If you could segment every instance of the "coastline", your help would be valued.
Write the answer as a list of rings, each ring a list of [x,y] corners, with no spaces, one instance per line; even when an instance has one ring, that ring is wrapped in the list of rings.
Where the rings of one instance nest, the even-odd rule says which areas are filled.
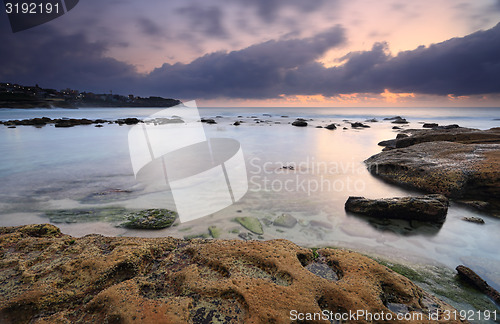
[[[398,263],[391,261],[390,262],[384,261],[380,261],[383,263],[388,265],[394,269],[399,271],[395,271],[397,272],[402,272],[406,274],[410,273],[409,277],[410,277],[417,282],[418,282],[418,272],[416,275],[415,272],[411,272],[412,267],[409,267],[409,271],[407,266],[407,268],[401,267]],[[445,275],[450,277],[453,276],[453,272],[443,270],[442,272],[437,271],[435,277],[437,278],[445,273]],[[75,244],[78,240],[83,239],[87,239],[88,237],[89,236],[85,236],[77,239],[73,238],[66,238],[65,240],[69,242],[76,241],[73,243],[68,244],[71,245]],[[456,292],[449,293],[449,290],[448,292],[444,291],[450,287],[441,290],[442,295],[440,296],[445,297],[448,293],[448,296],[452,296],[456,295]],[[435,285],[431,284],[427,281],[422,284],[422,286],[432,291],[432,289]],[[256,244],[255,241],[250,241],[246,242],[238,241],[243,243],[240,244],[245,244],[247,243],[251,245],[252,244]],[[290,129],[295,129],[293,126],[289,125],[283,125],[283,127],[287,127]],[[3,229],[2,231],[8,232],[12,232],[12,229]],[[141,240],[142,241],[143,239],[130,238],[131,241]],[[183,242],[191,242],[193,240],[185,240],[179,239]],[[113,240],[122,240],[122,238],[113,238],[115,239],[110,239]],[[253,126],[257,126],[259,124],[254,120],[255,125],[251,125]],[[319,133],[319,131],[324,132],[329,132],[326,130],[317,130]],[[412,130],[407,130],[409,131],[405,131],[405,133],[411,133]],[[214,119],[217,120],[220,124],[222,119]],[[359,132],[364,132],[361,130],[354,130],[353,128],[354,131]],[[252,265],[248,266],[253,269],[253,266],[258,266],[254,264],[252,267]],[[312,125],[308,127],[313,129],[313,125]],[[284,316],[282,312],[282,314],[278,316],[280,317]],[[472,145],[475,145],[479,143],[477,143],[472,143]],[[42,227],[46,226],[50,226],[48,225],[42,225]],[[54,230],[52,231],[58,232],[58,230]],[[145,239],[143,240],[147,241],[150,239]],[[195,238],[194,241],[199,242]],[[260,122],[265,125],[267,125],[263,122]],[[406,148],[401,148],[402,151]],[[107,272],[111,271],[108,268]],[[385,151],[389,153],[392,151]],[[453,299],[450,299],[452,302],[453,304]],[[459,305],[460,303],[456,304],[460,306],[464,305]],[[120,316],[126,316],[122,314],[121,314]],[[98,315],[95,316],[101,316],[102,314]],[[30,240],[32,239],[28,238],[26,239]],[[204,242],[206,241],[204,240],[200,240]],[[286,244],[292,244],[290,242]],[[372,269],[376,269],[376,267],[374,268],[370,268]],[[314,257],[314,250],[313,252],[312,251]],[[464,303],[467,304],[466,300]],[[492,145],[496,145],[491,143],[490,143]],[[462,144],[465,145],[469,145],[467,144]],[[266,242],[262,242],[262,243],[266,243],[267,241]],[[63,316],[67,316],[65,315],[60,315]],[[228,240],[224,240],[225,242]],[[231,242],[230,240],[227,242]],[[38,235],[37,233],[35,236]],[[370,276],[369,274],[366,275]],[[109,314],[105,315],[108,316]],[[495,180],[494,183],[496,183]],[[419,275],[422,276],[422,274]],[[312,129],[310,130],[313,131]],[[419,132],[414,132],[417,133]],[[204,271],[200,272],[201,273]],[[425,272],[428,273],[430,272]],[[128,280],[130,279],[125,279]],[[479,295],[474,295],[477,296]]]

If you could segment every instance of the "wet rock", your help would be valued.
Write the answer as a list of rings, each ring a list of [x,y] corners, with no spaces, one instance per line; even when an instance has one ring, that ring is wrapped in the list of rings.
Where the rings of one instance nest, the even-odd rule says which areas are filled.
[[[333,130],[337,129],[336,125],[332,123],[332,124],[329,125],[325,127],[325,128],[329,130]]]
[[[491,298],[492,298],[495,303],[500,306],[500,293],[493,288],[485,281],[471,269],[462,265],[458,265],[456,269],[460,277],[471,284],[479,290]]]
[[[439,142],[428,142],[412,145],[408,147],[385,151],[369,158],[365,162],[369,170],[372,174],[389,182],[433,193],[439,193],[455,199],[486,202],[485,210],[499,216],[500,202],[497,197],[500,197],[500,172],[498,172],[498,166],[500,162],[500,144],[465,144],[437,141]],[[396,146],[402,141],[410,139],[411,137],[398,140]]]
[[[364,121],[367,122],[371,122],[372,123],[377,122],[379,121],[375,118],[371,118],[373,119],[368,119]]]
[[[395,130],[401,130],[402,128],[398,126],[393,126],[392,129]]]
[[[137,118],[127,118],[123,120],[117,120],[118,124],[123,124],[121,123],[128,125],[135,125],[141,122],[142,121]]]
[[[242,124],[238,121],[237,121],[233,123],[234,126],[238,126]]]
[[[351,123],[351,127],[354,128],[370,128],[370,126],[364,124],[359,122],[353,122],[355,123]]]
[[[177,217],[177,213],[173,211],[165,209],[149,209],[127,215],[128,221],[121,224],[121,226],[128,228],[137,229],[161,229],[169,227],[172,225]]]
[[[308,124],[304,119],[300,119],[300,118],[296,120],[292,123],[293,126],[300,127],[304,127],[308,126]]]
[[[348,130],[348,128],[347,127],[343,127],[343,130]]]
[[[258,218],[254,217],[236,217],[235,220],[241,225],[248,230],[256,234],[261,235],[264,233],[262,225]]]
[[[324,127],[322,126],[317,126],[314,128],[322,129]]]
[[[213,119],[209,119],[201,118],[201,122],[203,123],[212,124],[217,124],[217,122]]]
[[[216,239],[220,237],[221,235],[221,230],[215,226],[210,226],[208,229],[211,236]]]
[[[481,130],[466,128],[441,128],[436,128],[431,129],[409,130],[407,132],[411,133],[411,136],[397,141],[396,148],[402,148],[421,143],[439,141],[446,141],[466,144],[487,143],[500,143],[500,128],[493,128],[485,131]]]
[[[395,139],[391,139],[393,140],[387,140],[379,142],[378,145],[380,146],[392,148],[396,148],[396,142],[397,140]]]
[[[195,234],[185,235],[184,238],[185,240],[200,239],[206,239],[210,237],[210,235],[206,233],[197,233],[199,234]]]
[[[52,225],[36,225],[36,230],[31,227],[0,228],[2,294],[0,294],[0,323],[109,323],[113,322],[168,323],[274,323],[289,322],[291,309],[318,312],[323,309],[345,312],[370,309],[379,312],[388,312],[390,304],[402,304],[413,311],[423,313],[423,321],[408,321],[407,323],[429,322],[429,302],[442,311],[455,311],[452,307],[427,293],[407,279],[373,260],[354,252],[337,249],[320,249],[316,251],[300,247],[286,240],[261,241],[178,239],[169,237],[155,238],[120,237],[116,238],[93,235],[77,238],[62,234]],[[336,282],[334,274],[341,278]]]
[[[297,219],[291,215],[286,213],[284,213],[276,218],[273,223],[276,226],[284,227],[289,228],[293,228],[297,223]]]
[[[400,118],[397,118],[391,121],[391,123],[396,124],[408,124],[409,122],[404,118],[398,117]]]
[[[77,223],[100,222],[109,222],[122,221],[126,218],[127,211],[125,208],[119,207],[107,207],[103,208],[83,208],[73,209],[51,210],[45,212],[45,216],[49,218],[50,222],[55,224],[68,223]]]
[[[394,117],[387,117],[382,120],[390,120],[388,121],[393,120],[398,120],[403,118],[400,116],[396,116]]]
[[[401,134],[397,134],[396,139],[397,140],[404,138],[406,138],[410,136],[404,133],[399,133]]]
[[[469,222],[471,222],[479,224],[485,224],[485,222],[482,218],[478,217],[463,217],[462,220]]]
[[[436,123],[424,123],[422,127],[425,128],[432,128],[437,127],[440,125]]]
[[[377,199],[367,199],[363,197],[349,197],[345,205],[346,211],[358,214],[381,218],[389,218],[424,221],[441,222],[445,220],[448,208],[448,199],[442,195],[426,195],[417,197],[408,197]]]
[[[315,220],[311,220],[309,223],[309,225],[315,227],[319,227],[330,230],[333,229],[333,225],[332,224],[328,222]]]

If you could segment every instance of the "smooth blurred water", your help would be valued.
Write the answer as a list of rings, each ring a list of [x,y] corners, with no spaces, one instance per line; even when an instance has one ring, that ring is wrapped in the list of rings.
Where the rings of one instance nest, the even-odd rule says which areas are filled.
[[[117,226],[116,222],[83,222],[55,224],[66,233],[77,236],[95,233],[130,236],[176,236],[206,233],[208,226],[214,225],[222,229],[222,238],[238,239],[238,234],[230,232],[235,229],[246,232],[233,218],[239,216],[251,216],[271,220],[283,213],[289,213],[300,221],[293,229],[264,226],[263,239],[285,238],[304,246],[338,246],[423,262],[439,262],[453,268],[460,263],[471,266],[496,287],[500,289],[500,257],[496,250],[500,243],[500,220],[452,203],[446,222],[441,226],[407,221],[382,221],[346,214],[343,206],[349,195],[377,198],[422,194],[388,184],[374,177],[366,169],[362,161],[382,150],[377,144],[381,140],[394,138],[397,133],[390,122],[381,119],[398,115],[407,118],[411,123],[403,128],[422,128],[421,122],[432,122],[484,129],[500,127],[500,108],[350,108],[200,108],[201,115],[216,119],[217,125],[204,125],[207,136],[233,138],[239,141],[245,156],[250,187],[248,193],[236,204],[207,217],[164,230],[154,231],[128,230]],[[115,206],[139,209],[158,207],[175,208],[171,194],[167,192],[146,190],[134,177],[129,155],[127,137],[130,126],[106,125],[102,128],[83,126],[67,128],[20,126],[12,130],[0,125],[0,226],[6,226],[48,222],[46,210]],[[86,109],[0,109],[0,120],[21,119],[32,117],[110,119],[129,117],[144,118],[160,110],[148,108],[90,108]],[[131,190],[112,202],[93,201],[88,197],[111,189]],[[363,121],[376,117],[380,122],[367,123],[371,128],[356,130],[342,120]],[[297,117],[312,119],[308,128],[293,127],[289,123]],[[485,226],[461,221],[463,216],[479,216],[485,219]],[[342,124],[337,130],[316,129],[317,125],[325,126],[333,122]],[[296,170],[282,170],[281,165],[294,165]],[[237,127],[231,124],[236,120],[246,121]],[[268,122],[255,123],[253,116]],[[201,197],[193,197],[194,203]]]

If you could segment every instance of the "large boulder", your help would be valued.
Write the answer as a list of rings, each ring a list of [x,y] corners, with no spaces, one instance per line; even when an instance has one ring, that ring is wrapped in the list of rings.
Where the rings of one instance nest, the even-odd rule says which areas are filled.
[[[463,144],[494,143],[500,144],[500,128],[493,128],[489,130],[482,130],[458,127],[449,127],[454,125],[450,125],[431,129],[409,130],[405,132],[411,135],[405,138],[401,138],[397,140],[395,146],[398,148],[402,148],[421,143],[437,141],[445,141],[461,143]]]
[[[394,312],[410,315],[422,313],[422,318],[403,323],[428,323],[430,314],[447,311],[456,312],[452,307],[425,292],[409,280],[371,259],[354,252],[338,249],[326,249],[313,250],[300,247],[286,240],[275,240],[266,242],[250,241],[161,238],[109,237],[90,235],[79,238],[64,235],[53,225],[36,225],[16,228],[0,228],[0,279],[2,283],[0,298],[0,323],[275,323],[303,322],[299,318],[293,319],[294,314],[318,314],[323,311],[347,315],[359,311],[375,314],[388,313],[395,317]],[[442,319],[433,323],[458,323]],[[358,319],[355,323],[369,323],[364,319]],[[321,321],[308,321],[303,316],[304,322],[317,323]]]
[[[439,193],[451,198],[467,201],[475,201],[478,206],[497,215],[500,208],[500,170],[499,166],[500,160],[500,144],[465,144],[440,141],[435,142],[425,142],[407,147],[382,152],[369,158],[365,162],[371,173],[389,182],[413,188],[432,193]],[[411,138],[401,138],[397,143]]]
[[[423,221],[442,222],[445,220],[448,208],[448,199],[442,195],[427,195],[416,197],[405,197],[378,199],[369,199],[362,197],[349,197],[345,205],[345,209],[350,212],[380,218],[389,218],[413,220]]]

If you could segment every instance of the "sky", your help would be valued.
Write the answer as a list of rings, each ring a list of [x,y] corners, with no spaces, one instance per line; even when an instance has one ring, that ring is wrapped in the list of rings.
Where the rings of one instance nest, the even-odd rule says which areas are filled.
[[[63,16],[45,24],[28,30],[12,33],[6,13],[0,12],[0,82],[10,82],[58,89],[69,88],[100,93],[133,94],[143,96],[158,96],[197,101],[199,106],[248,106],[347,107],[364,106],[419,107],[438,106],[459,107],[500,106],[500,0],[206,0],[155,0],[143,1],[121,0],[81,0],[77,6]]]

